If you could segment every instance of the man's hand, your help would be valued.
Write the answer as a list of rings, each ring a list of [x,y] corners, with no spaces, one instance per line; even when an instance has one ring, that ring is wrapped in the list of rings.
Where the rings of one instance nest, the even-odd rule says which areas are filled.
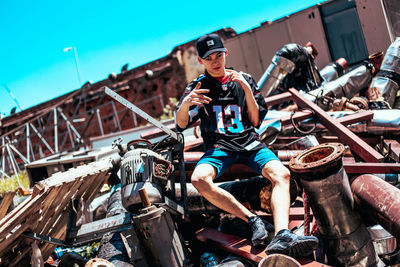
[[[191,107],[189,106],[196,105],[209,104],[212,100],[211,98],[205,95],[203,95],[207,93],[211,90],[207,89],[200,89],[201,85],[201,82],[198,82],[198,83],[194,89],[185,97],[182,103],[182,107],[184,105],[187,107]]]
[[[183,128],[187,126],[189,119],[189,109],[192,105],[196,105],[198,106],[204,104],[209,104],[212,100],[211,98],[205,95],[203,95],[207,93],[211,90],[207,89],[200,89],[201,85],[201,82],[198,82],[198,83],[194,89],[185,97],[176,115],[176,122],[179,127]]]
[[[241,73],[234,70],[226,69],[226,72],[229,77],[229,81],[235,82],[235,81],[239,82],[240,86],[242,87],[246,94],[247,93],[252,93],[251,88],[250,86]]]
[[[234,70],[226,69],[227,75],[230,76],[229,79],[231,81],[236,81],[239,83],[245,94],[245,97],[248,109],[247,113],[251,122],[254,127],[257,127],[259,123],[259,107],[255,99],[251,88],[249,84],[241,73]]]

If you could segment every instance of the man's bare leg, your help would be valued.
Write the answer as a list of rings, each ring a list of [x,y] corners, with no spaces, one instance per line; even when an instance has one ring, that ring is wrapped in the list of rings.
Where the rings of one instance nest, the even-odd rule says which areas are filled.
[[[263,176],[269,179],[272,183],[271,207],[273,215],[274,224],[275,232],[276,233],[283,229],[288,229],[289,220],[290,198],[290,172],[280,161],[276,160],[271,160],[265,164],[262,170]]]
[[[216,169],[212,166],[208,164],[200,164],[195,169],[192,175],[192,183],[201,194],[211,203],[221,209],[240,218],[248,223],[252,231],[252,235],[251,240],[253,245],[255,246],[268,243],[268,233],[265,228],[265,225],[260,217],[252,213],[237,200],[234,197],[231,193],[215,185],[213,181],[216,176]]]
[[[271,198],[271,206],[273,214],[275,230],[275,236],[268,245],[266,249],[267,254],[279,253],[288,255],[292,257],[305,257],[313,253],[313,251],[318,247],[318,239],[313,236],[298,236],[292,233],[288,228],[290,203],[290,172],[279,160],[270,160],[263,168],[262,172],[264,176],[271,180],[273,188]]]
[[[250,217],[256,216],[252,213],[237,200],[236,200],[232,194],[214,184],[213,180],[215,179],[216,175],[216,169],[212,165],[206,164],[199,164],[195,169],[192,175],[191,180],[193,185],[199,192],[199,193],[211,203],[217,207],[225,211],[238,217],[247,222]]]

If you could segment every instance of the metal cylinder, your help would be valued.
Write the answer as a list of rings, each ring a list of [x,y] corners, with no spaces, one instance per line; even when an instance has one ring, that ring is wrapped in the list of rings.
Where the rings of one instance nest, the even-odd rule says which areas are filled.
[[[365,174],[352,179],[351,188],[355,196],[356,201],[361,205],[362,209],[374,218],[389,232],[398,239],[400,239],[400,189],[397,188],[374,175]]]
[[[306,150],[302,153],[290,160],[289,166],[292,171],[301,181],[308,198],[324,243],[324,247],[329,263],[335,266],[376,266],[378,259],[373,246],[371,239],[365,226],[361,221],[359,215],[354,208],[354,200],[351,191],[347,175],[343,168],[342,156],[345,150],[344,145],[337,143],[329,143],[316,146]]]
[[[327,101],[322,101],[323,96],[324,97],[336,98],[345,97],[349,99],[359,93],[363,88],[367,88],[372,78],[372,74],[371,71],[372,65],[362,65],[357,68],[330,82],[326,83],[320,87],[304,95],[307,99],[313,102],[316,102],[319,106],[325,110],[329,110],[331,102]]]
[[[141,205],[142,202],[140,196],[139,191],[142,187],[146,190],[150,203],[161,203],[163,198],[161,193],[163,188],[167,182],[166,178],[158,172],[157,166],[164,167],[158,169],[163,169],[169,172],[170,167],[168,162],[163,159],[160,155],[148,149],[136,149],[128,151],[122,158],[121,167],[121,193],[122,203],[125,209],[132,212],[136,212]]]
[[[286,58],[278,55],[274,55],[271,63],[258,82],[258,86],[264,97],[268,96],[279,86],[288,73],[290,73],[294,70],[295,66],[293,62]]]
[[[387,103],[389,108],[392,108],[395,102],[396,96],[399,89],[400,81],[400,38],[398,37],[389,47],[387,50],[382,63],[380,67],[380,70],[377,74],[373,79],[370,85],[370,88],[375,88],[379,91],[377,99],[369,99],[372,101],[383,101]],[[383,105],[375,105],[378,107]]]
[[[152,266],[177,267],[185,266],[188,262],[188,258],[186,250],[175,227],[175,225],[169,213],[163,208],[158,208],[152,205],[141,210],[141,214],[133,217],[133,221],[142,244],[151,260]]]
[[[324,80],[324,82],[329,82],[334,80],[343,75],[345,70],[348,68],[347,62],[344,58],[340,58],[334,62],[333,62],[324,67],[320,72],[321,75]]]

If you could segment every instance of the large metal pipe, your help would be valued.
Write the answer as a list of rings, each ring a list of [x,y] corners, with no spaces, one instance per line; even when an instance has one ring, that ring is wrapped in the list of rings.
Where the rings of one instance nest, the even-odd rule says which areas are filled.
[[[316,102],[319,106],[325,110],[329,110],[331,102],[323,98],[336,98],[345,97],[349,99],[356,95],[358,93],[364,88],[367,88],[372,78],[372,64],[363,64],[355,69],[332,81],[324,84],[320,87],[316,89],[311,91],[304,95],[307,99],[313,102]]]
[[[380,108],[392,108],[395,102],[397,93],[399,89],[400,81],[400,38],[398,37],[388,48],[384,57],[380,70],[377,74],[373,79],[369,87],[368,94],[370,102],[371,102],[370,107],[379,109]]]
[[[290,43],[283,46],[276,52],[269,66],[258,82],[258,86],[264,97],[271,95],[277,88],[282,88],[287,89],[293,87],[307,92],[321,86],[322,78],[317,69],[312,53],[309,52],[307,48],[294,43]]]
[[[321,68],[320,73],[325,82],[329,82],[334,80],[343,75],[345,71],[348,67],[347,61],[343,58],[339,58],[336,62],[333,62],[329,64],[322,69]]]
[[[365,226],[361,221],[358,213],[354,208],[354,200],[351,191],[347,175],[343,168],[342,156],[345,149],[343,145],[338,143],[328,143],[319,145],[308,149],[290,160],[289,166],[292,171],[301,181],[308,198],[323,240],[324,249],[328,259],[328,263],[335,266],[376,266],[378,259],[368,232]]]
[[[175,223],[172,219],[171,215],[163,208],[159,208],[153,205],[151,205],[140,210],[140,213],[132,218],[137,233],[151,263],[151,266],[175,267],[186,266],[189,262],[188,253],[180,236],[176,228]]]
[[[351,188],[357,202],[362,208],[362,210],[366,212],[374,218],[389,232],[398,239],[400,239],[400,189],[397,188],[374,175],[365,174],[352,179]]]
[[[271,63],[258,82],[258,86],[264,97],[269,96],[281,83],[288,73],[291,73],[295,67],[295,63],[286,58],[281,56],[275,55],[273,58]]]

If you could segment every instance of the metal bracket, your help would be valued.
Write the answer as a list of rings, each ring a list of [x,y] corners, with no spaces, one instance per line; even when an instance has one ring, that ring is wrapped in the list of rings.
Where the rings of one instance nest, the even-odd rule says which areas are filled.
[[[62,240],[46,236],[31,232],[25,232],[21,235],[23,236],[32,239],[40,241],[42,241],[60,246],[64,247],[68,247],[72,245],[68,243],[67,243]]]
[[[162,130],[177,141],[180,141],[179,135],[175,132],[166,127],[158,121],[153,118],[145,112],[118,94],[113,91],[109,88],[105,86],[105,93],[123,105],[137,114],[143,118],[147,121],[151,123],[158,128]]]

